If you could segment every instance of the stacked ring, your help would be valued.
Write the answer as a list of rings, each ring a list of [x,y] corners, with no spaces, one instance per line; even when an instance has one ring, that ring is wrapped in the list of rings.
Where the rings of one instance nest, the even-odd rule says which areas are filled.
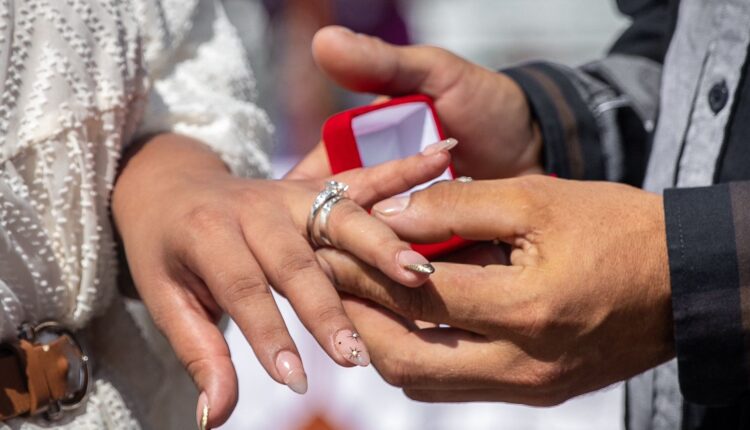
[[[328,181],[324,190],[320,192],[314,201],[307,222],[308,237],[312,245],[317,247],[326,246],[333,245],[328,237],[327,225],[330,214],[335,205],[348,197],[346,193],[349,188],[347,184],[335,181]]]

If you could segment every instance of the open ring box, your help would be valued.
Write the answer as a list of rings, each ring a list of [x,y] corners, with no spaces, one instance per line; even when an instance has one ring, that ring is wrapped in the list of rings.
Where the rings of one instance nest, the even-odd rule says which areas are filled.
[[[444,134],[431,98],[423,95],[415,95],[393,99],[382,104],[359,107],[336,114],[328,119],[324,125],[322,135],[333,174],[361,167],[370,167],[389,161],[403,158],[417,154],[427,146],[446,138]],[[471,242],[456,236],[444,242],[431,244],[412,244],[412,248],[430,260],[465,246]],[[442,175],[428,182],[417,186],[406,193],[411,193],[425,188],[439,181],[455,179],[452,164]]]

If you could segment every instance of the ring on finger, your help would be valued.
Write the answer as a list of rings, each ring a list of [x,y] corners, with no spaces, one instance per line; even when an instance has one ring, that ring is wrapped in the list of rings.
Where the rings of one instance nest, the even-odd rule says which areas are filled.
[[[325,204],[332,199],[339,197],[342,198],[348,197],[346,193],[349,188],[348,184],[336,181],[328,181],[323,191],[318,194],[313,202],[307,222],[307,232],[311,243],[317,246],[315,238],[315,221]]]
[[[334,206],[347,198],[343,196],[335,196],[324,204],[320,211],[316,225],[314,229],[315,234],[313,238],[314,242],[313,243],[317,246],[333,246],[328,233],[328,223],[330,216],[330,214]]]

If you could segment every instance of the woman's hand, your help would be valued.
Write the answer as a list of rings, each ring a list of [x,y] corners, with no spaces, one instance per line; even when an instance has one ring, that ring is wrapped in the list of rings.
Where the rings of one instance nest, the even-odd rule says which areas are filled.
[[[403,238],[416,242],[436,242],[456,234],[469,239],[507,243],[511,265],[492,264],[485,266],[439,263],[430,281],[419,289],[405,289],[346,253],[333,250],[318,250],[319,259],[340,290],[373,301],[389,310],[357,300],[345,301],[346,309],[368,342],[373,363],[389,383],[404,388],[408,396],[423,401],[499,401],[549,406],[627,378],[673,358],[672,318],[662,197],[623,185],[568,181],[535,175],[511,180],[442,183],[408,197],[387,200],[374,206],[373,212]],[[447,324],[451,328],[417,325],[413,321]]]
[[[113,216],[126,250],[128,263],[137,288],[156,323],[165,334],[201,392],[197,414],[210,405],[209,427],[217,426],[228,417],[237,399],[236,377],[222,333],[214,325],[225,311],[238,325],[271,378],[302,394],[308,384],[299,355],[271,294],[270,285],[288,298],[299,317],[325,350],[341,366],[369,364],[366,347],[342,307],[338,294],[319,266],[307,238],[306,221],[313,201],[324,186],[324,180],[296,181],[249,180],[233,177],[215,154],[199,143],[178,135],[160,135],[148,142],[126,164],[113,192]],[[430,155],[421,155],[371,168],[347,172],[334,178],[350,185],[351,200],[343,200],[331,210],[328,235],[335,246],[345,249],[400,283],[414,288],[425,282],[429,276],[406,270],[404,265],[428,263],[381,222],[361,208],[386,197],[394,195],[441,174],[450,162],[449,152],[439,150]]]
[[[345,88],[355,91],[394,96],[422,93],[433,98],[442,123],[449,135],[463,143],[452,152],[454,165],[458,173],[480,179],[495,179],[542,172],[541,161],[541,134],[534,122],[525,95],[519,86],[507,76],[471,63],[445,50],[429,46],[414,46],[398,47],[369,36],[354,33],[342,27],[327,27],[317,33],[313,42],[313,51],[319,67],[332,79]],[[292,172],[292,177],[316,178],[331,175],[324,149],[321,144]]]

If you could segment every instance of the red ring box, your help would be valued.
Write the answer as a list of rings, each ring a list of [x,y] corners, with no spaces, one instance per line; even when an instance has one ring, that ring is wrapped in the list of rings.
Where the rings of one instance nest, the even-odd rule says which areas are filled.
[[[361,167],[368,167],[392,160],[404,158],[419,153],[428,145],[446,138],[431,98],[423,95],[413,95],[405,97],[396,98],[382,104],[359,107],[336,114],[329,118],[323,126],[322,134],[332,172],[337,173]],[[471,242],[456,236],[446,241],[432,244],[412,244],[412,248],[430,260],[468,245]],[[433,180],[413,188],[408,194],[425,188],[436,182],[455,178],[452,164],[442,175]]]

